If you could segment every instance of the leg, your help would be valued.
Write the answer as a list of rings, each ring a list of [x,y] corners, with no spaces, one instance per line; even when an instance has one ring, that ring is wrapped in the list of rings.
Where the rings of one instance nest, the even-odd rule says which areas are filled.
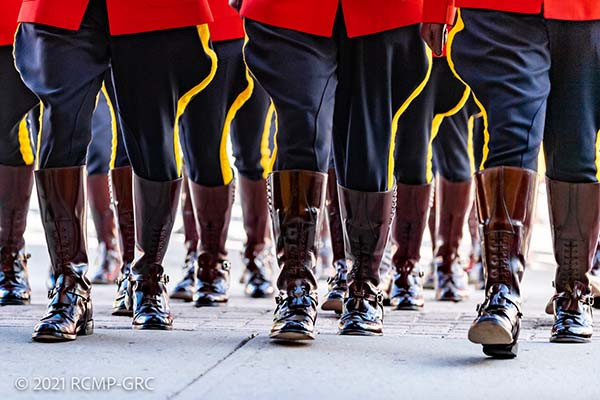
[[[90,5],[80,29],[74,32],[32,24],[22,24],[16,36],[15,47],[16,64],[25,82],[41,100],[44,108],[38,150],[38,169],[36,178],[40,210],[49,250],[53,274],[56,279],[46,314],[35,328],[33,336],[34,340],[43,341],[74,340],[78,334],[88,334],[93,331],[92,308],[90,297],[90,282],[87,278],[88,260],[86,246],[86,211],[84,164],[91,131],[92,113],[104,73],[108,67],[108,49],[105,39],[106,27],[99,21],[106,21],[106,11],[100,3]]]
[[[592,291],[590,283],[598,283],[589,275],[597,245],[600,226],[600,159],[598,153],[598,135],[600,131],[600,78],[597,72],[600,67],[600,49],[590,44],[597,42],[600,32],[600,21],[570,23],[548,20],[553,67],[550,76],[552,89],[548,102],[544,143],[547,166],[547,186],[555,256],[557,267],[554,283],[556,293],[553,299],[555,320],[550,341],[556,342],[588,342],[593,332],[591,306]]]
[[[275,129],[274,117],[275,109],[266,93],[258,83],[254,81],[254,87],[250,98],[237,113],[232,125],[231,138],[236,167],[240,175],[239,182],[244,228],[247,236],[243,258],[246,269],[242,279],[246,286],[245,293],[251,297],[263,297],[272,295],[275,291],[271,281],[276,261],[274,256],[270,228],[267,193],[266,177],[270,171],[271,148],[269,144],[269,139]],[[240,68],[245,69],[245,65],[241,63]],[[241,58],[241,46],[239,55]]]
[[[30,303],[31,290],[28,279],[27,266],[28,256],[25,252],[25,243],[24,236],[31,193],[33,185],[33,169],[34,155],[26,120],[27,113],[38,103],[37,99],[22,82],[14,66],[12,55],[12,46],[1,46],[0,51],[0,103],[0,133],[2,137],[2,148],[0,152],[0,186],[4,189],[0,195],[0,305],[18,305]]]
[[[479,314],[469,330],[469,339],[475,343],[481,343],[486,354],[497,357],[515,357],[520,326],[521,282],[525,266],[537,189],[537,154],[542,138],[547,96],[550,90],[549,73],[550,57],[545,23],[543,17],[473,10],[463,10],[457,24],[450,37],[450,60],[456,71],[471,87],[483,111],[487,145],[484,149],[484,169],[476,175],[477,202],[483,242],[486,298],[479,310]]]
[[[292,340],[313,339],[317,303],[316,294],[317,282],[314,274],[317,233],[323,216],[326,190],[326,174],[329,164],[334,93],[337,82],[335,75],[337,53],[335,43],[332,39],[319,37],[294,31],[272,27],[250,20],[246,20],[246,30],[249,40],[245,48],[245,57],[251,71],[272,99],[276,110],[279,129],[276,140],[274,171],[268,180],[274,236],[279,263],[281,269],[277,283],[280,293],[270,336],[275,339]]]
[[[109,168],[111,160],[111,145],[113,138],[113,129],[117,129],[115,113],[105,88],[97,98],[98,99],[92,122],[92,140],[88,148],[87,163],[87,171],[88,175],[87,184],[89,197],[88,199],[98,239],[99,249],[98,259],[95,272],[92,278],[92,283],[99,284],[112,284],[116,279],[121,267],[119,251],[117,243],[117,232],[115,222],[115,216],[111,204],[109,186]],[[106,75],[110,80],[110,74]]]
[[[214,53],[210,47],[207,25],[202,26],[111,37],[112,70],[121,124],[124,134],[126,147],[135,175],[133,180],[135,208],[136,244],[142,255],[131,266],[134,319],[133,324],[134,329],[172,329],[172,316],[169,308],[162,262],[167,249],[177,207],[182,180],[180,176],[182,161],[179,156],[179,130],[180,118],[189,102],[208,85],[214,74]],[[138,100],[140,96],[146,99],[143,111]],[[179,46],[172,46],[175,41]]]

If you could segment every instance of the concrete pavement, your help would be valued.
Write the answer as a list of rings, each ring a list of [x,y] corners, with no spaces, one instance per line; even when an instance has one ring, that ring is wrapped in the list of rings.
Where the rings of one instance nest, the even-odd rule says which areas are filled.
[[[552,318],[543,313],[544,305],[550,295],[553,265],[544,199],[542,195],[529,268],[524,281],[524,317],[519,356],[516,360],[491,360],[484,357],[479,346],[469,343],[465,336],[483,294],[473,291],[470,301],[460,304],[435,303],[432,291],[427,291],[427,303],[424,312],[385,312],[385,336],[378,338],[336,336],[337,320],[333,314],[321,313],[317,322],[318,337],[314,342],[294,345],[271,343],[268,335],[274,303],[273,299],[250,300],[244,297],[241,285],[237,283],[242,268],[239,253],[243,238],[239,207],[235,209],[230,242],[233,275],[230,305],[223,307],[196,309],[189,303],[171,302],[176,318],[173,332],[132,332],[129,318],[110,316],[110,308],[115,289],[112,285],[93,288],[96,330],[94,334],[71,343],[43,344],[31,342],[32,328],[45,309],[48,256],[36,206],[31,210],[27,235],[34,298],[30,306],[0,308],[0,344],[2,359],[0,370],[0,393],[4,399],[70,398],[87,399],[113,398],[152,399],[350,399],[484,399],[527,398],[560,399],[577,394],[579,400],[600,398],[597,382],[600,350],[600,334],[588,345],[558,345],[547,342]],[[179,266],[184,256],[182,235],[174,234],[165,263],[173,285],[180,276]],[[430,252],[427,242],[423,248],[423,262],[427,263]],[[90,255],[95,254],[95,238],[90,238]]]

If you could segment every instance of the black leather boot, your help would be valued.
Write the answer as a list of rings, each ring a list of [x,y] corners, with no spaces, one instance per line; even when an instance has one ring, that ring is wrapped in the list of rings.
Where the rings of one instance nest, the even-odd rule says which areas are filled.
[[[199,238],[189,186],[188,178],[184,175],[184,180],[182,184],[181,205],[181,210],[183,222],[184,234],[184,242],[186,249],[186,256],[182,268],[183,277],[177,284],[170,296],[173,299],[180,299],[188,302],[192,301],[195,288],[195,274],[198,252],[197,254]]]
[[[482,344],[484,353],[490,356],[500,358],[515,358],[518,350],[517,342],[520,330],[521,310],[521,292],[520,283],[523,276],[530,238],[531,228],[537,194],[537,173],[526,169],[511,167],[495,167],[476,173],[477,202],[479,221],[481,228],[483,246],[486,296],[484,302],[478,306],[478,315],[469,330],[468,337],[471,342]]]
[[[471,180],[463,182],[451,182],[438,175],[436,179],[436,192],[438,208],[438,225],[436,233],[436,246],[434,261],[436,268],[436,300],[458,302],[462,301],[468,297],[468,276],[461,262],[458,252],[466,216],[472,201],[472,184]]]
[[[129,278],[131,271],[131,266],[134,259],[135,251],[135,236],[133,194],[132,170],[130,166],[116,168],[111,170],[111,184],[113,204],[117,218],[121,252],[121,269],[117,281],[117,293],[113,303],[112,314],[122,316],[133,316],[133,302]]]
[[[132,325],[134,329],[144,329],[167,330],[172,329],[173,318],[170,311],[166,286],[168,278],[164,273],[162,262],[167,249],[175,218],[181,189],[182,179],[163,182],[150,181],[134,175],[134,189],[136,244],[141,256],[132,264],[130,279],[131,289],[133,296],[133,320]]]
[[[16,167],[0,165],[0,216],[0,305],[22,305],[30,303],[31,290],[28,278],[27,263],[29,256],[25,251],[25,244],[24,235],[33,183],[33,166],[24,166]]]
[[[272,273],[276,264],[269,227],[269,215],[266,180],[254,181],[241,176],[239,180],[244,227],[247,237],[243,254],[243,262],[245,266],[242,283],[245,283],[245,294],[253,298],[259,298],[272,296],[275,290],[272,281]]]
[[[550,338],[550,342],[567,342],[574,343],[589,342],[593,333],[592,308],[593,298],[588,274],[591,270],[600,231],[600,183],[570,183],[546,179],[550,214],[550,219],[553,235],[554,251],[557,267],[554,284],[556,291],[553,301],[555,319]]]
[[[274,315],[274,320],[270,335],[271,339],[286,340],[310,340],[315,338],[314,325],[317,315],[317,280],[315,274],[317,236],[324,210],[327,174],[305,170],[286,170],[273,172],[268,179],[272,222],[280,273],[277,282],[277,286],[280,292],[276,299],[277,305]]]
[[[344,246],[344,239],[343,228],[341,219],[336,174],[334,169],[329,169],[328,174],[326,208],[328,216],[329,229],[331,240],[333,260],[333,266],[335,271],[335,275],[328,278],[328,292],[322,305],[322,310],[330,310],[335,312],[341,314],[343,306],[343,300],[348,288],[347,281],[348,270]]]
[[[395,251],[392,258],[392,263],[395,269],[390,297],[390,305],[397,310],[418,310],[424,306],[423,283],[423,273],[419,265],[421,245],[430,207],[430,200],[432,192],[432,185],[408,185],[397,183],[395,220],[392,229],[392,238],[395,244]]]
[[[84,167],[73,167],[69,168],[56,168],[39,170],[35,172],[41,217],[46,237],[55,283],[54,288],[48,292],[49,302],[46,314],[35,327],[32,336],[35,341],[58,341],[75,340],[78,335],[85,335],[93,333],[93,314],[90,294],[91,284],[86,275],[88,264],[86,244],[86,214],[85,171]]]
[[[110,203],[109,179],[107,174],[91,175],[87,177],[88,201],[98,239],[98,248],[99,252],[95,267],[96,272],[92,274],[92,284],[113,284],[117,279],[121,267],[119,249],[117,243],[117,234],[115,222],[115,216]]]
[[[383,296],[378,288],[380,281],[379,272],[380,266],[388,239],[395,206],[395,189],[387,192],[362,192],[352,190],[339,186],[341,219],[343,223],[347,254],[351,267],[348,279],[348,290],[345,296],[342,315],[339,324],[339,333],[343,335],[351,335],[378,336],[383,334]]]
[[[195,183],[190,180],[189,184],[200,237],[200,246],[196,270],[196,287],[193,299],[196,307],[220,305],[227,302],[230,276],[230,264],[227,258],[226,242],[234,198],[235,186],[234,181],[227,185],[212,187],[203,186]]]

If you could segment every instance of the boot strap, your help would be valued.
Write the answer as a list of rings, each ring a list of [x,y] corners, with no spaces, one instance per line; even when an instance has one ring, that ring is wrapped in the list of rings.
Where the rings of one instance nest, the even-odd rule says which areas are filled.
[[[491,299],[496,296],[501,298],[510,303],[517,309],[517,314],[520,319],[522,316],[521,307],[519,299],[509,294],[504,293],[500,292],[501,293],[492,293],[489,297],[488,295],[483,303],[478,304],[476,308],[477,312],[481,312],[483,310],[495,309],[502,308],[495,304],[491,304]]]
[[[71,288],[73,289],[66,290],[63,292],[70,294],[75,295],[84,299],[84,300],[88,300],[89,298],[89,293],[90,292],[75,288]],[[52,299],[53,297],[61,292],[61,288],[60,287],[56,287],[50,290],[47,292],[48,299]]]
[[[145,282],[149,281],[158,283],[162,283],[166,285],[170,280],[169,276],[165,274],[159,275],[149,275],[151,276],[145,275],[138,275],[132,274],[128,277],[129,281],[132,282]],[[127,279],[127,278],[123,278],[123,279]]]

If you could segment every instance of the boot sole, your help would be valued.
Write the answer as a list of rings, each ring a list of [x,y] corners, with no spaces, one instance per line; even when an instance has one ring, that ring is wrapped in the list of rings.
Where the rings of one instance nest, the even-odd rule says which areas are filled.
[[[93,334],[94,330],[94,321],[90,319],[85,326],[79,328],[76,334],[67,334],[59,332],[46,332],[38,334],[32,334],[32,339],[37,342],[43,342],[47,343],[52,342],[60,342],[71,341],[76,340],[77,336],[84,336]]]
[[[423,305],[419,306],[415,305],[398,305],[394,307],[394,310],[399,311],[418,311],[423,310],[424,306]]]
[[[343,303],[341,300],[327,300],[322,304],[321,309],[324,311],[333,311],[339,314],[341,314],[342,313]]]
[[[28,300],[22,299],[2,299],[4,300],[0,300],[0,306],[12,306],[25,305],[29,305],[31,300],[27,299]]]
[[[573,335],[553,335],[555,336],[551,336],[550,341],[552,343],[574,343],[578,344],[583,343],[590,343],[592,338],[588,337],[584,337]]]
[[[199,302],[195,302],[194,305],[196,308],[207,307],[218,307],[227,305],[228,301],[229,300],[225,300],[223,301],[213,301]]]
[[[468,339],[473,343],[488,345],[511,345],[514,341],[512,333],[499,324],[492,321],[483,321],[471,327],[468,333]]]
[[[339,331],[339,335],[350,336],[383,336],[383,332],[375,332],[362,330],[350,329],[348,330],[341,330]]]
[[[513,344],[505,345],[483,345],[483,353],[490,357],[500,359],[512,359],[517,357],[519,347],[517,342]]]
[[[190,302],[193,300],[193,296],[192,296],[181,294],[174,293],[170,295],[170,299],[182,300],[186,302]]]
[[[132,325],[132,329],[135,330],[156,330],[169,331],[173,329],[172,325],[155,324],[151,324],[149,325]]]
[[[291,331],[281,331],[274,333],[270,333],[270,338],[274,340],[295,341],[299,341],[314,340],[315,336],[314,332],[300,331],[295,331],[289,330]]]
[[[118,316],[133,317],[133,312],[132,310],[128,310],[124,309],[126,310],[113,310],[111,314],[114,316]]]

